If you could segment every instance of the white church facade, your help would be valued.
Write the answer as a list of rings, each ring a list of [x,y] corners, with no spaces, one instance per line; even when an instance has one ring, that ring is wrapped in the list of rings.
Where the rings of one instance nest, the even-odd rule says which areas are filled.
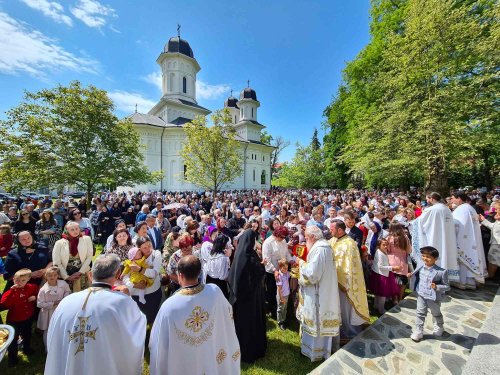
[[[198,104],[196,98],[196,75],[201,69],[188,42],[178,37],[173,37],[168,42],[157,60],[162,72],[162,96],[158,103],[146,114],[134,113],[130,118],[140,135],[141,142],[144,146],[144,162],[150,171],[163,171],[163,179],[155,184],[136,185],[132,189],[136,191],[187,191],[202,190],[199,186],[193,185],[184,179],[185,167],[180,152],[186,136],[182,126],[199,115],[206,116],[212,112]],[[260,105],[255,91],[247,86],[240,94],[239,100],[231,95],[225,102],[223,106],[229,110],[239,143],[239,152],[242,156],[242,175],[222,189],[224,190],[245,189],[269,189],[271,184],[271,155],[274,148],[261,142],[261,131],[266,127],[257,121],[257,110]]]

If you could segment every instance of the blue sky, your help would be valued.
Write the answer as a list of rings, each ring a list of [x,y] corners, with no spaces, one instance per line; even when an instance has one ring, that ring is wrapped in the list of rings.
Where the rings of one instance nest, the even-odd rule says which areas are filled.
[[[315,126],[321,131],[322,113],[337,90],[345,63],[354,58],[369,40],[369,0],[278,1],[172,0],[0,0],[0,118],[5,118],[4,112],[21,102],[24,90],[35,91],[76,80],[107,90],[117,106],[116,114],[121,117],[132,113],[137,102],[140,112],[146,112],[162,96],[158,83],[161,71],[155,61],[169,38],[176,35],[177,23],[181,24],[181,37],[189,42],[202,69],[198,75],[198,103],[212,110],[220,109],[231,88],[236,96],[245,87],[248,78],[261,103],[258,118],[272,135],[280,135],[293,143],[283,152],[282,161],[293,158],[295,142],[309,143]]]

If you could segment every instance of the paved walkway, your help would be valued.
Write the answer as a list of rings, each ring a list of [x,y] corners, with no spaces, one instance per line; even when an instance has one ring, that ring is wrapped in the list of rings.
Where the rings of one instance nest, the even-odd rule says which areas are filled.
[[[487,284],[483,289],[475,291],[463,291],[453,288],[442,303],[442,310],[445,322],[445,334],[440,338],[435,338],[432,334],[432,318],[429,312],[426,321],[423,341],[416,343],[409,339],[415,319],[416,299],[414,295],[408,296],[404,301],[387,312],[378,320],[312,372],[313,375],[348,374],[461,374],[482,326],[490,309],[498,286]]]

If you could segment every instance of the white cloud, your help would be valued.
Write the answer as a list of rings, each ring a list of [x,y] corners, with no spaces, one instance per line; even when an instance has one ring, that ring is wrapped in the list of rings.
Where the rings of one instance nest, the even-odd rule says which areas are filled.
[[[57,41],[36,30],[32,30],[27,24],[19,22],[5,13],[0,12],[0,43],[2,50],[0,54],[0,72],[11,74],[17,74],[23,72],[36,76],[43,77],[45,70],[63,69],[67,69],[79,72],[88,72],[95,73],[97,69],[97,62],[85,57],[79,57],[67,51],[57,43]]]
[[[226,84],[220,84],[212,85],[205,83],[202,81],[198,80],[196,83],[197,98],[211,100],[217,99],[229,93],[230,89],[230,86]]]
[[[103,5],[99,1],[95,0],[79,0],[78,4],[70,10],[73,15],[84,23],[90,27],[94,27],[98,28],[105,25],[107,21],[107,17],[111,17],[115,16],[115,11],[113,8]]]
[[[227,84],[219,84],[211,85],[197,79],[196,86],[197,98],[200,99],[213,100],[218,99],[228,94],[230,90],[230,86]],[[160,72],[154,72],[142,77],[143,80],[154,85],[161,91],[162,89],[162,76]]]
[[[142,77],[143,80],[155,86],[161,91],[162,91],[162,76],[160,72],[155,72],[151,73],[146,76]]]
[[[72,19],[64,13],[64,9],[62,5],[56,2],[45,0],[20,0],[24,3],[29,7],[42,12],[46,16],[51,18],[58,23],[63,23],[69,26],[73,25]]]
[[[108,93],[108,95],[115,104],[116,108],[126,113],[131,113],[135,111],[136,103],[138,112],[146,113],[157,103],[144,97],[138,93],[134,93],[118,90]]]

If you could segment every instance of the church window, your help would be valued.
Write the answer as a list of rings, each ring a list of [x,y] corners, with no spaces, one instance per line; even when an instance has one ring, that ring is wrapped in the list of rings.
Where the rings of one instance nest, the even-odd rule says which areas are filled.
[[[256,177],[256,172],[254,168],[253,173],[253,180],[255,183]]]
[[[266,174],[265,170],[262,170],[261,177],[261,184],[264,184],[262,185],[266,184]]]
[[[183,77],[183,93],[187,93],[187,81],[186,77]]]
[[[253,115],[251,115],[253,119],[254,115],[254,108],[251,109],[251,114]]]
[[[187,165],[184,165],[184,171],[183,169],[184,175],[184,180],[188,179],[187,178]]]
[[[263,156],[262,159],[263,163],[265,160],[265,156]]]
[[[171,92],[174,90],[174,86],[173,88],[174,82],[174,77],[175,77],[174,73],[170,73],[169,78],[168,87],[168,91]]]
[[[234,123],[238,122],[237,121],[237,117],[235,114],[234,119]]]

